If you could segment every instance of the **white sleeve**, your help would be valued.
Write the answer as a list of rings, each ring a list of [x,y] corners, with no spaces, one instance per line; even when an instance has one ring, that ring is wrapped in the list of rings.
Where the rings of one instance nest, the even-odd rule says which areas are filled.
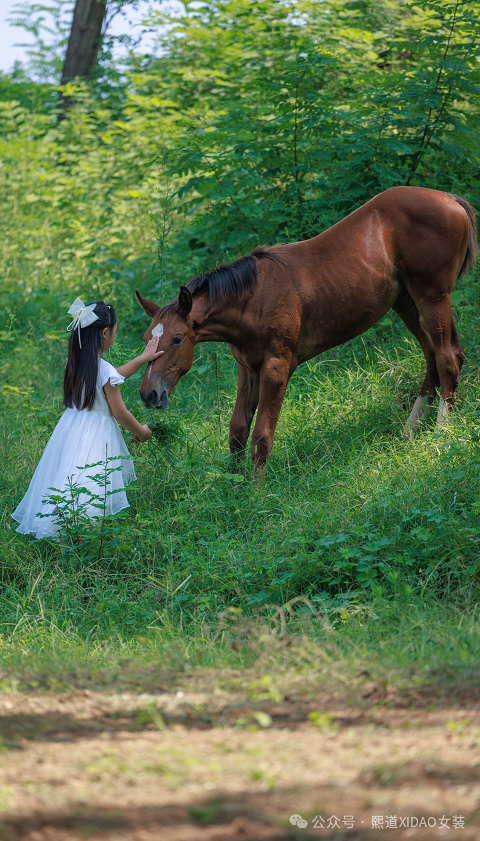
[[[99,364],[99,369],[101,385],[102,387],[109,381],[112,386],[119,385],[123,383],[125,379],[117,370],[117,369],[105,360],[101,358]]]

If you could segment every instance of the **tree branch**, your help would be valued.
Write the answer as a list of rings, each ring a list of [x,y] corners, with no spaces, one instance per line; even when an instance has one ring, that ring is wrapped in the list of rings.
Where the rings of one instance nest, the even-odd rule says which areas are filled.
[[[423,132],[419,148],[417,149],[410,174],[405,184],[409,186],[411,179],[415,173],[419,163],[427,138],[427,133],[430,126],[433,107],[432,105],[429,110],[426,123]],[[450,46],[456,21],[456,17],[460,0],[457,0],[455,7],[451,25],[443,57],[439,69],[433,94],[437,92],[441,77],[443,72],[446,59]],[[442,104],[440,112],[442,111],[451,88],[451,86]],[[434,129],[438,123],[437,118]]]

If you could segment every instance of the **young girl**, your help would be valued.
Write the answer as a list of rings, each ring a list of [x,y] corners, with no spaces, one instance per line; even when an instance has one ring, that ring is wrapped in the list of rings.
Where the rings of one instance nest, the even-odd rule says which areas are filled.
[[[64,404],[67,408],[57,424],[34,474],[26,494],[11,516],[19,523],[17,532],[34,534],[37,538],[52,537],[61,528],[55,517],[55,503],[47,500],[55,488],[67,497],[70,482],[88,490],[97,496],[104,493],[103,488],[87,476],[102,473],[102,466],[108,457],[108,467],[122,467],[109,474],[107,490],[116,492],[106,497],[106,514],[114,514],[129,505],[124,486],[135,479],[132,462],[118,425],[120,424],[142,442],[148,441],[152,433],[147,424],[141,425],[127,409],[117,387],[146,363],[155,360],[163,351],[157,352],[158,338],[152,339],[141,355],[117,369],[101,357],[112,345],[116,339],[117,319],[114,308],[100,301],[86,306],[78,297],[68,312],[75,317],[69,327],[72,331],[69,342],[67,362],[64,375]],[[103,515],[97,507],[88,506],[86,512],[89,517],[97,518]],[[89,495],[83,494],[79,499],[80,503],[88,503]],[[98,462],[103,463],[92,468]]]

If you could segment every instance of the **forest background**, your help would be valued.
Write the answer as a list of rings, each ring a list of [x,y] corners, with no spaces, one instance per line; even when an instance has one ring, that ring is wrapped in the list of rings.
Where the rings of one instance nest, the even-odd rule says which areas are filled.
[[[58,680],[51,662],[59,660],[62,681],[78,655],[120,674],[119,649],[147,658],[168,644],[183,662],[218,662],[222,655],[256,660],[260,626],[278,643],[289,627],[313,640],[335,634],[336,656],[373,657],[378,668],[405,667],[411,674],[471,676],[478,673],[479,409],[478,282],[473,272],[458,283],[453,298],[456,321],[466,354],[457,408],[445,434],[428,424],[415,440],[404,440],[401,429],[417,392],[424,358],[393,313],[360,338],[301,367],[289,387],[264,488],[252,487],[248,463],[244,475],[231,473],[226,433],[235,391],[235,363],[224,345],[200,345],[192,371],[178,386],[167,415],[153,418],[138,402],[138,376],[126,383],[125,400],[138,418],[155,426],[155,435],[145,447],[132,445],[138,477],[131,508],[93,533],[80,514],[67,519],[60,544],[17,535],[9,515],[22,496],[61,411],[61,381],[66,348],[66,312],[74,297],[108,300],[119,312],[119,339],[108,357],[117,365],[141,346],[147,319],[134,300],[134,289],[163,304],[175,297],[180,282],[264,244],[312,237],[379,192],[397,184],[421,185],[460,194],[480,208],[479,107],[480,3],[459,1],[405,3],[394,0],[234,0],[211,0],[152,8],[145,25],[153,32],[156,48],[145,55],[127,37],[122,59],[107,31],[91,79],[71,82],[61,90],[70,106],[62,112],[59,85],[73,6],[59,1],[17,7],[16,20],[36,37],[29,61],[0,76],[1,352],[2,356],[1,607],[3,669],[36,682]]]

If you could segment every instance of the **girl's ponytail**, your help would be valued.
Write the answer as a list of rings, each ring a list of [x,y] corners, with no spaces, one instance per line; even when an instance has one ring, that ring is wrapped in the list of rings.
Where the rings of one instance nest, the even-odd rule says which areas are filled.
[[[67,408],[92,409],[94,404],[97,378],[99,353],[102,349],[103,345],[102,331],[107,327],[112,332],[117,320],[114,308],[102,302],[97,302],[93,311],[98,319],[88,326],[81,329],[81,348],[79,342],[78,329],[72,330],[69,341],[67,362],[64,374],[64,404]]]

